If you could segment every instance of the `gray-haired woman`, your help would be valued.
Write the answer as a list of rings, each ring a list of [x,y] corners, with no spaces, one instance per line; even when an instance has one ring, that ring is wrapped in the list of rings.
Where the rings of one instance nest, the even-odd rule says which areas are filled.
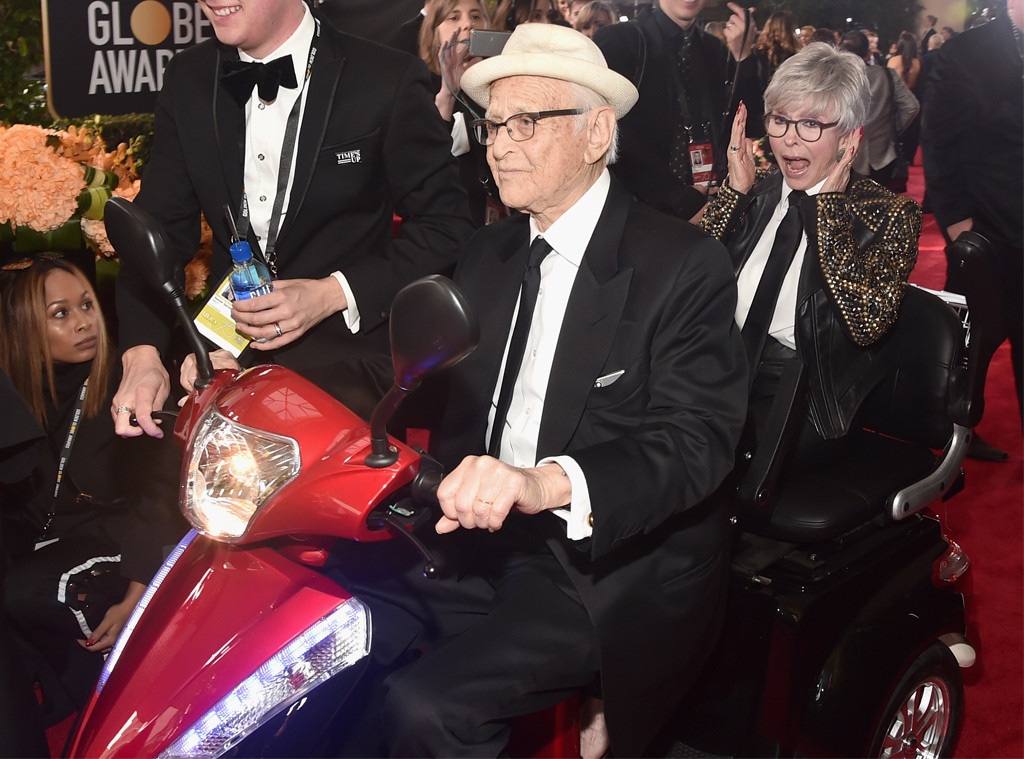
[[[872,347],[895,322],[910,273],[916,260],[922,213],[917,203],[851,171],[851,166],[860,144],[870,93],[863,62],[850,53],[819,43],[809,45],[779,67],[765,93],[765,125],[778,168],[755,170],[753,143],[745,137],[747,111],[741,104],[734,121],[728,156],[728,177],[719,194],[710,202],[701,224],[729,248],[738,278],[737,323],[742,327],[752,371],[751,417],[755,429],[761,425],[777,389],[780,372],[786,360],[798,356],[807,368],[809,417],[796,459],[814,464],[814,453],[826,450],[821,441],[844,437],[858,407],[881,376],[880,362],[871,360]],[[789,244],[782,243],[788,226],[795,225]]]

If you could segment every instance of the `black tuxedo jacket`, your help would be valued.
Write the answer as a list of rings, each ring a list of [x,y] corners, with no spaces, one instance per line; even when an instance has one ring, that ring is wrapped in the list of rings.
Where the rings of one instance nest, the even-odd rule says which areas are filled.
[[[427,67],[410,56],[340,32],[322,21],[299,134],[292,192],[277,244],[280,278],[322,278],[339,269],[351,284],[361,315],[361,332],[353,336],[339,312],[321,323],[296,342],[266,357],[302,372],[387,351],[386,323],[393,295],[411,280],[452,266],[470,229],[466,199],[451,152],[451,136],[435,108]],[[236,49],[211,40],[177,54],[168,64],[156,111],[154,144],[137,201],[165,224],[177,257],[183,266],[198,248],[201,211],[214,229],[212,275],[218,283],[229,269],[228,236],[222,208],[226,204],[237,214],[242,199],[244,114],[219,81],[222,60],[238,58]],[[118,282],[118,304],[122,347],[151,343],[164,350],[172,322],[151,293],[130,282]],[[392,239],[393,212],[405,219],[396,239]]]
[[[563,523],[551,513],[525,517],[546,533],[548,545],[575,584],[596,627],[602,648],[601,679],[615,754],[637,757],[671,713],[718,631],[728,568],[725,513],[711,496],[730,469],[746,409],[745,353],[734,323],[735,287],[726,250],[693,226],[656,212],[637,201],[615,180],[573,286],[557,345],[539,432],[538,457],[568,453],[582,466],[593,503],[594,531],[590,541],[568,542]],[[453,389],[437,455],[451,467],[466,455],[484,453],[487,418],[528,254],[528,218],[520,214],[489,226],[472,237],[455,276],[480,319],[481,341],[478,349],[452,371]],[[615,382],[597,387],[597,379],[624,370]],[[486,546],[488,534],[473,535]]]
[[[924,87],[922,133],[922,144],[928,199],[941,229],[970,217],[974,222],[974,230],[991,239],[999,250],[1011,248],[1018,257],[1024,245],[1024,90],[1022,79],[1024,68],[1009,18],[1004,15],[986,24],[971,29],[946,42],[930,59],[929,75]],[[1004,271],[1019,284],[1020,263],[1014,268],[1007,267]]]
[[[620,147],[618,160],[609,168],[643,202],[684,219],[690,219],[705,204],[706,196],[677,178],[670,167],[674,127],[679,117],[675,52],[659,25],[656,14],[664,14],[659,9],[642,13],[635,21],[603,27],[594,37],[611,68],[631,80],[639,91],[639,101],[620,122]],[[712,35],[705,34],[698,28],[693,31],[699,55],[699,71],[703,73],[704,95],[712,128],[712,142],[719,179],[724,178],[726,170],[726,151],[735,107],[741,101],[755,104],[753,112],[757,111],[761,98],[755,61],[750,57],[737,67],[725,45]]]

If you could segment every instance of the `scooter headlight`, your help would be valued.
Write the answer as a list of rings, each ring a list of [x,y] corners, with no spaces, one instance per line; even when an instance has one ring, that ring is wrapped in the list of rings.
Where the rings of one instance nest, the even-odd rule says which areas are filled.
[[[299,700],[304,694],[364,658],[370,651],[370,610],[356,598],[350,598],[328,615],[299,635],[223,698],[197,721],[160,755],[160,759],[175,757],[202,758],[207,759],[221,756],[266,722]]]
[[[197,426],[188,458],[185,498],[185,515],[197,531],[211,538],[230,541],[242,536],[259,507],[299,473],[301,466],[300,454],[297,442],[290,438],[247,427],[230,420],[211,407]]]

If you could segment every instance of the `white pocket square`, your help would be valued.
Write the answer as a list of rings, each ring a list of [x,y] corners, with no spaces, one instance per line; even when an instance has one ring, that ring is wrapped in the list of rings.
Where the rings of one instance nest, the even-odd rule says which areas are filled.
[[[594,388],[599,388],[606,387],[614,383],[626,372],[623,368],[619,370],[615,371],[597,378],[594,384]]]

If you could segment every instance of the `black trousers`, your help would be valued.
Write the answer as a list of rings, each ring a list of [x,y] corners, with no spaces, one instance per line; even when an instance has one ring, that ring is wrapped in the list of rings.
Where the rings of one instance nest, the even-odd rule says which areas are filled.
[[[86,651],[76,641],[87,639],[112,604],[123,600],[129,581],[119,575],[119,547],[101,532],[84,528],[78,533],[62,537],[59,541],[16,559],[6,572],[4,594],[4,609],[16,645],[43,691],[45,724],[52,725],[83,706],[90,695],[103,664],[102,653]]]
[[[594,684],[599,667],[597,634],[571,582],[529,520],[556,520],[552,515],[515,516],[497,533],[462,532],[432,541],[446,556],[447,568],[439,579],[429,580],[422,576],[422,560],[412,556],[405,545],[352,546],[339,560],[343,583],[370,606],[373,620],[374,657],[383,664],[412,659],[389,672],[377,686],[367,713],[380,718],[378,743],[365,747],[364,754],[413,757],[478,757],[502,755],[509,738],[509,723],[516,717],[544,709]]]

